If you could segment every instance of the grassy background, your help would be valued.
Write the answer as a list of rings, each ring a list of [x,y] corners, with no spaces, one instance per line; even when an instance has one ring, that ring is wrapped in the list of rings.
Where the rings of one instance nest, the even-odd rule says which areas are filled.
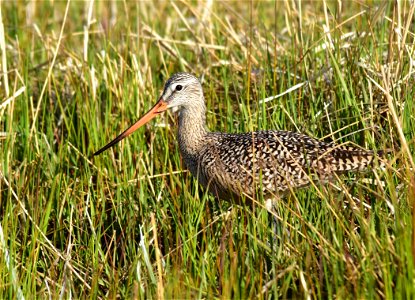
[[[405,298],[415,296],[413,210],[415,187],[413,156],[415,135],[414,72],[414,6],[408,1],[379,1],[173,2],[20,2],[1,2],[0,153],[0,298],[166,298],[292,298]],[[324,140],[356,144],[369,149],[392,149],[386,170],[346,176],[330,185],[313,187],[294,192],[276,206],[276,215],[280,220],[276,229],[272,216],[261,207],[240,207],[216,201],[199,188],[197,183],[183,168],[176,141],[175,115],[167,113],[112,149],[93,159],[91,155],[132,123],[156,101],[165,80],[175,71],[189,71],[202,78],[208,109],[207,120],[210,130],[239,132],[261,129],[282,129],[299,131]]]

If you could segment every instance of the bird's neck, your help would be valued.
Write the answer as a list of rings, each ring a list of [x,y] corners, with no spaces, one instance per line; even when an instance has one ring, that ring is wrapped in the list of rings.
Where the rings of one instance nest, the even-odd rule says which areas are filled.
[[[182,153],[186,153],[190,155],[195,155],[202,149],[205,144],[205,138],[207,134],[206,123],[206,118],[205,116],[206,110],[205,106],[201,107],[193,108],[188,108],[182,109],[179,113],[178,120],[179,118],[178,135],[180,149]]]

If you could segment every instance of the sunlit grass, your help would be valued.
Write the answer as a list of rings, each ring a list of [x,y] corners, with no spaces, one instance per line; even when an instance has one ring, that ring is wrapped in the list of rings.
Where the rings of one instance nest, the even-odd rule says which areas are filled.
[[[0,196],[0,298],[79,298],[88,297],[111,298],[272,298],[409,298],[414,296],[414,257],[413,202],[415,198],[414,164],[414,33],[412,29],[414,7],[408,2],[361,3],[357,2],[186,2],[72,2],[65,14],[66,2],[2,3],[1,12],[4,35],[0,36],[1,61],[0,94],[1,153]],[[126,128],[155,103],[166,79],[176,71],[190,71],[202,79],[208,109],[207,124],[212,131],[240,132],[267,129],[294,130],[337,143],[352,143],[368,149],[391,149],[385,170],[346,175],[327,185],[318,185],[292,193],[277,203],[274,214],[267,213],[260,201],[255,207],[237,206],[216,200],[204,191],[183,167],[176,140],[176,117],[171,113],[165,114],[113,148],[93,159],[92,154]]]

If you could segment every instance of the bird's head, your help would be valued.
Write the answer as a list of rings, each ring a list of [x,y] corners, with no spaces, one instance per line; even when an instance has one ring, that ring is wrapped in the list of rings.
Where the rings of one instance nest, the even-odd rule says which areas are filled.
[[[202,88],[200,82],[194,75],[187,73],[176,73],[168,79],[165,84],[163,92],[156,104],[134,124],[101,149],[97,151],[94,155],[97,155],[111,147],[123,139],[128,136],[155,117],[170,108],[176,111],[179,111],[183,109],[190,109],[196,107],[204,107],[204,101]]]
[[[171,108],[175,111],[179,111],[182,109],[190,108],[194,106],[199,106],[204,104],[198,102],[203,101],[203,93],[201,85],[198,79],[194,75],[187,73],[176,73],[168,79],[165,84],[164,89],[159,101],[167,103],[167,108]]]

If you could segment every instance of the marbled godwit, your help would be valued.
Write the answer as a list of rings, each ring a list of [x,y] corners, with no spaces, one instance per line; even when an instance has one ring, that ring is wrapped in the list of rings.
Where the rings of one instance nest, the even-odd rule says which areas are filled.
[[[232,133],[210,132],[206,129],[205,118],[206,108],[202,85],[196,77],[188,73],[176,73],[166,83],[162,94],[158,101],[143,117],[108,144],[93,155],[97,155],[116,144],[162,112],[175,107],[178,111],[178,137],[181,153],[186,166],[201,185],[208,189],[217,198],[239,202],[242,194],[252,198],[259,192],[263,194],[266,199],[274,198],[291,189],[295,189],[309,185],[312,180],[326,181],[338,174],[350,171],[363,171],[372,163],[376,156],[373,151],[323,142],[299,133],[287,131],[261,131],[236,134]]]

